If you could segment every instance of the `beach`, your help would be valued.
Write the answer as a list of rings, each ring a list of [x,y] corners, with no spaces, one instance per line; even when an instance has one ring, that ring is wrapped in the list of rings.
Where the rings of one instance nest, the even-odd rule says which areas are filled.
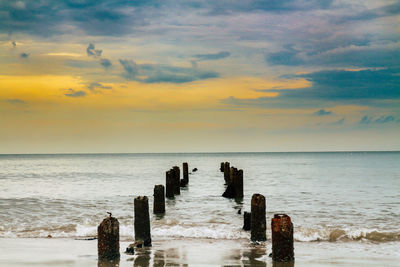
[[[2,184],[0,191],[0,266],[97,266],[97,240],[86,240],[96,238],[98,224],[111,212],[120,222],[120,266],[276,266],[268,256],[271,252],[271,219],[275,213],[285,213],[291,216],[294,226],[295,266],[398,266],[400,258],[400,202],[400,169],[398,165],[400,152],[378,152],[358,153],[234,153],[144,154],[42,155],[0,155],[0,177]],[[133,230],[133,198],[140,195],[148,195],[152,214],[152,191],[155,184],[165,184],[165,171],[175,165],[181,166],[182,162],[188,162],[190,169],[195,167],[199,170],[189,175],[189,186],[181,191],[180,195],[166,201],[166,214],[162,216],[151,215],[151,230],[153,247],[144,249],[137,249],[135,255],[124,255],[125,248],[134,241]],[[250,243],[250,233],[243,230],[243,214],[237,213],[250,210],[250,199],[253,193],[262,193],[266,198],[267,242],[256,245]],[[228,160],[235,166],[244,170],[244,200],[237,201],[221,197],[225,187],[223,175],[219,170],[219,163]]]

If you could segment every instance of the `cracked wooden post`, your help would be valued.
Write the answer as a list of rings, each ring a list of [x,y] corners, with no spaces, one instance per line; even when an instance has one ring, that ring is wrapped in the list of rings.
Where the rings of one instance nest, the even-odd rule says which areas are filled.
[[[151,242],[150,223],[149,211],[148,198],[145,196],[139,196],[134,199],[134,223],[135,241],[143,241],[144,246],[151,246]]]
[[[174,194],[176,195],[180,195],[180,170],[178,166],[174,166],[172,170],[173,171],[174,183]]]
[[[271,220],[272,242],[272,257],[273,261],[280,262],[287,262],[294,261],[294,256],[293,233],[293,225],[289,216],[285,214],[275,214],[273,219]]]
[[[251,213],[249,212],[244,212],[244,216],[243,214],[244,221],[243,230],[248,231],[252,230],[251,229]]]
[[[165,213],[165,193],[164,186],[162,185],[155,185],[154,190],[154,195],[153,193],[154,198],[153,207],[153,213],[156,214],[161,214]]]
[[[235,198],[243,198],[243,170],[237,170],[236,168],[235,173],[235,174],[233,177],[233,184],[235,191]]]
[[[221,162],[220,167],[220,171],[223,172],[224,172],[224,162]]]
[[[174,196],[174,192],[175,188],[174,184],[175,180],[174,182],[175,176],[174,178],[172,170],[170,170],[166,172],[166,197],[169,198],[173,198]]]
[[[117,219],[111,216],[111,213],[109,217],[105,218],[97,228],[98,246],[98,259],[101,261],[106,261],[119,260],[120,256],[119,233],[119,223]]]
[[[263,195],[259,194],[253,194],[251,202],[251,241],[266,241],[266,207],[265,198]]]
[[[186,163],[183,163],[183,178],[181,184],[183,184],[183,186],[187,186],[187,185],[189,182],[189,172],[188,163],[184,162]]]
[[[230,164],[229,162],[225,162],[224,165],[224,175],[225,183],[228,184],[230,177]]]

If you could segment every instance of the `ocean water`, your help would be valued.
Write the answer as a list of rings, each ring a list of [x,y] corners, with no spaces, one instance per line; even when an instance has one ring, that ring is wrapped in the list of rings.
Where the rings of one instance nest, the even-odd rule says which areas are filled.
[[[152,239],[165,239],[198,238],[236,240],[249,239],[249,233],[242,231],[243,219],[236,211],[250,211],[250,200],[253,193],[262,193],[267,199],[267,238],[270,238],[270,221],[274,213],[285,213],[291,216],[294,226],[294,237],[297,242],[322,242],[351,243],[368,246],[389,243],[400,244],[400,152],[349,152],[344,153],[233,153],[169,154],[104,154],[82,155],[0,155],[0,238],[44,238],[50,235],[54,238],[83,238],[96,236],[97,226],[109,211],[120,220],[121,240],[131,240],[133,236],[133,201],[136,196],[143,195],[149,196],[151,212],[153,188],[155,184],[165,184],[165,172],[175,165],[182,166],[182,162],[188,162],[190,169],[196,167],[199,171],[191,174],[188,189],[181,189],[181,195],[166,201],[166,214],[161,217],[151,215]],[[223,174],[218,170],[222,161],[229,161],[231,165],[244,170],[244,200],[239,202],[221,197],[225,189]]]

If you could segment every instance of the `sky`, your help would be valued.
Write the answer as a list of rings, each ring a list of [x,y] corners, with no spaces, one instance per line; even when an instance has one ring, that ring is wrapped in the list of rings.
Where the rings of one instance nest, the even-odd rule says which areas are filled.
[[[326,151],[400,150],[400,0],[224,0],[216,1],[194,0],[58,0],[0,0],[0,153],[122,153],[167,152]]]

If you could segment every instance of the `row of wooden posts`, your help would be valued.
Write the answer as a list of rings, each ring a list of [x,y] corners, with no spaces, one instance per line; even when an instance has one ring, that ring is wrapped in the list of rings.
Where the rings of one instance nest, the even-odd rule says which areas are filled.
[[[272,241],[272,257],[274,261],[281,262],[294,261],[293,234],[293,225],[289,216],[285,214],[275,214],[271,221]],[[120,258],[119,233],[119,221],[111,215],[104,219],[98,227],[98,258],[102,261],[118,260]],[[157,214],[161,214],[165,213],[165,197],[170,198],[180,194],[180,187],[188,186],[189,180],[188,164],[183,162],[183,179],[180,180],[180,168],[176,166],[166,172],[166,186],[162,185],[155,185],[154,190],[153,213]],[[139,196],[134,199],[134,223],[135,243],[129,246],[126,251],[130,253],[134,253],[134,248],[142,246],[151,246],[150,221],[148,199],[146,196]],[[251,241],[266,241],[266,204],[265,197],[260,194],[253,194],[251,201],[251,213],[244,212],[244,223],[243,230],[251,230]],[[227,187],[223,195],[225,197],[238,199],[243,198],[243,171],[230,166],[229,162],[221,163],[220,171],[224,172],[224,177]]]
[[[293,229],[293,225],[289,216],[285,214],[275,214],[271,221],[272,243],[272,255],[273,261],[282,262],[294,261]],[[266,201],[264,196],[260,194],[253,194],[251,201],[251,212],[244,212],[243,217],[244,223],[243,230],[247,231],[251,231],[251,241],[266,241]],[[224,173],[224,179],[227,186],[225,191],[222,196],[228,198],[243,199],[243,170],[239,170],[232,166],[231,168],[229,162],[222,162],[220,166],[220,171]]]

